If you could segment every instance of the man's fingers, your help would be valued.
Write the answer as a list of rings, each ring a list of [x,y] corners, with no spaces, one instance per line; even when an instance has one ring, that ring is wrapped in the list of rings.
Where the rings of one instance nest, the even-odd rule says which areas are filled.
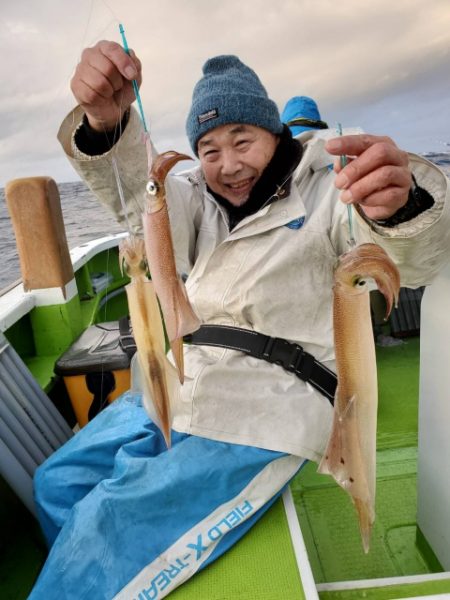
[[[110,85],[110,89],[103,91],[107,92],[102,95],[108,96],[115,92],[121,89],[124,83],[124,78],[113,63],[104,55],[100,53],[95,53],[90,56],[89,65],[93,71],[92,75],[96,77],[99,82],[99,75],[106,79]]]
[[[71,87],[74,94],[80,103],[87,103],[91,104],[95,103],[96,96],[103,98],[110,98],[119,90],[123,87],[124,79],[113,63],[103,54],[96,48],[88,48],[83,51],[80,62],[77,66],[74,76],[71,82]]]
[[[348,165],[341,170],[336,179],[336,186],[341,189],[349,188],[352,184],[363,178],[367,175],[385,166],[401,167],[408,171],[408,157],[407,153],[399,149],[393,144],[386,142],[377,142],[362,153],[353,160],[349,161]]]
[[[134,50],[130,49],[130,56],[132,59],[134,63],[136,70],[137,74],[135,78],[134,78],[137,82],[140,85],[142,81],[142,66],[141,62],[134,52]]]
[[[71,82],[71,89],[77,101],[84,109],[90,125],[96,130],[110,129],[116,125],[135,98],[131,79],[141,83],[141,63],[134,53],[127,54],[118,43],[102,40],[92,47],[84,50]]]
[[[401,188],[392,187],[376,193],[371,196],[371,205],[360,204],[361,209],[367,217],[374,220],[387,219],[400,209],[404,204],[403,194],[405,189]],[[386,205],[386,199],[390,203]]]
[[[333,155],[347,155],[358,156],[377,143],[386,143],[396,146],[392,139],[386,136],[378,136],[367,134],[359,134],[357,135],[345,135],[330,139],[326,143],[325,147],[328,152]]]
[[[347,155],[346,156],[346,165],[343,165],[340,157],[334,159],[333,164],[333,169],[336,174],[339,174],[345,167],[347,165],[354,160],[353,158]]]
[[[79,104],[85,107],[101,107],[106,105],[111,102],[111,98],[104,95],[100,94],[96,88],[92,88],[89,84],[79,79],[77,82],[76,92],[76,96]],[[75,90],[73,90],[73,91],[75,95]]]
[[[346,203],[359,203],[365,206],[376,206],[380,201],[384,204],[389,204],[393,207],[401,205],[406,191],[411,187],[411,176],[408,170],[397,166],[387,165],[378,169],[357,181],[342,192],[341,197],[342,201]]]
[[[122,76],[129,80],[135,79],[137,77],[138,73],[135,63],[132,57],[126,53],[122,46],[117,43],[109,41],[100,41],[94,48],[98,48],[101,53],[110,60],[113,65],[115,66]]]

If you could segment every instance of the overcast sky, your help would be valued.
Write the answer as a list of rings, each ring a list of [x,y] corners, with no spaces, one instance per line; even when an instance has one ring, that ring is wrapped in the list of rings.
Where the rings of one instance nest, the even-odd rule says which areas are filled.
[[[118,22],[124,23],[129,44],[142,60],[144,77],[141,94],[154,141],[159,149],[189,150],[183,128],[193,87],[201,75],[201,67],[207,58],[222,53],[235,53],[257,72],[271,97],[281,109],[292,95],[311,95],[319,102],[323,118],[334,126],[339,120],[345,126],[360,125],[368,132],[391,135],[403,148],[418,152],[450,150],[450,0],[239,0],[28,0],[0,0],[0,79],[2,83],[0,101],[0,186],[12,178],[37,175],[49,175],[59,182],[76,180],[77,176],[65,158],[56,140],[59,123],[74,105],[68,85],[83,48],[103,39],[119,41]]]

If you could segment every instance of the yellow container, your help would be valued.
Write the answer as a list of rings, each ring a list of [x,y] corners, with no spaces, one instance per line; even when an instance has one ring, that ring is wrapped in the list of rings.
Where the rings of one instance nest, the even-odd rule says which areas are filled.
[[[76,416],[78,424],[82,427],[86,425],[92,417],[89,413],[95,399],[95,395],[89,390],[87,382],[87,375],[82,375],[64,376],[64,382],[70,398],[72,406]],[[130,369],[125,370],[117,370],[107,373],[112,373],[115,381],[115,387],[106,397],[106,403],[109,404],[119,396],[130,388]],[[94,410],[95,414],[93,416],[106,407],[105,403],[101,402],[99,411]]]
[[[62,376],[70,398],[73,409],[80,427],[84,426],[110,403],[130,388],[129,356],[123,349],[120,343],[120,334],[118,321],[114,321],[91,326],[79,337],[57,362],[55,366],[55,373]]]

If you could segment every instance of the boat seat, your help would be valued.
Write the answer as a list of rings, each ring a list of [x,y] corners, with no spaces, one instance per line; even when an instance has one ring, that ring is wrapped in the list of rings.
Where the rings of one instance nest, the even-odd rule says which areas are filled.
[[[74,434],[51,401],[41,388],[25,364],[4,335],[0,331],[0,474],[22,501],[31,513],[35,515],[32,480],[36,468],[59,447]]]

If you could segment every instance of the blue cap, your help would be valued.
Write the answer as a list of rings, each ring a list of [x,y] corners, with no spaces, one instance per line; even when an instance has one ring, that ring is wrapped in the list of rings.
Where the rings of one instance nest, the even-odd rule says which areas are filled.
[[[275,134],[280,134],[283,129],[277,106],[268,96],[266,91],[255,72],[240,61],[239,57],[232,55],[222,55],[209,59],[203,66],[203,77],[196,85],[193,92],[192,105],[187,119],[186,130],[193,151],[197,154],[197,144],[200,138],[213,129],[223,125],[235,123],[246,124],[261,127]]]
[[[289,126],[293,135],[297,135],[305,131],[313,129],[322,129],[327,127],[327,124],[322,121],[317,104],[312,98],[305,96],[295,96],[288,101],[282,113],[281,118],[282,122]],[[295,120],[298,119],[302,124],[295,124]]]

